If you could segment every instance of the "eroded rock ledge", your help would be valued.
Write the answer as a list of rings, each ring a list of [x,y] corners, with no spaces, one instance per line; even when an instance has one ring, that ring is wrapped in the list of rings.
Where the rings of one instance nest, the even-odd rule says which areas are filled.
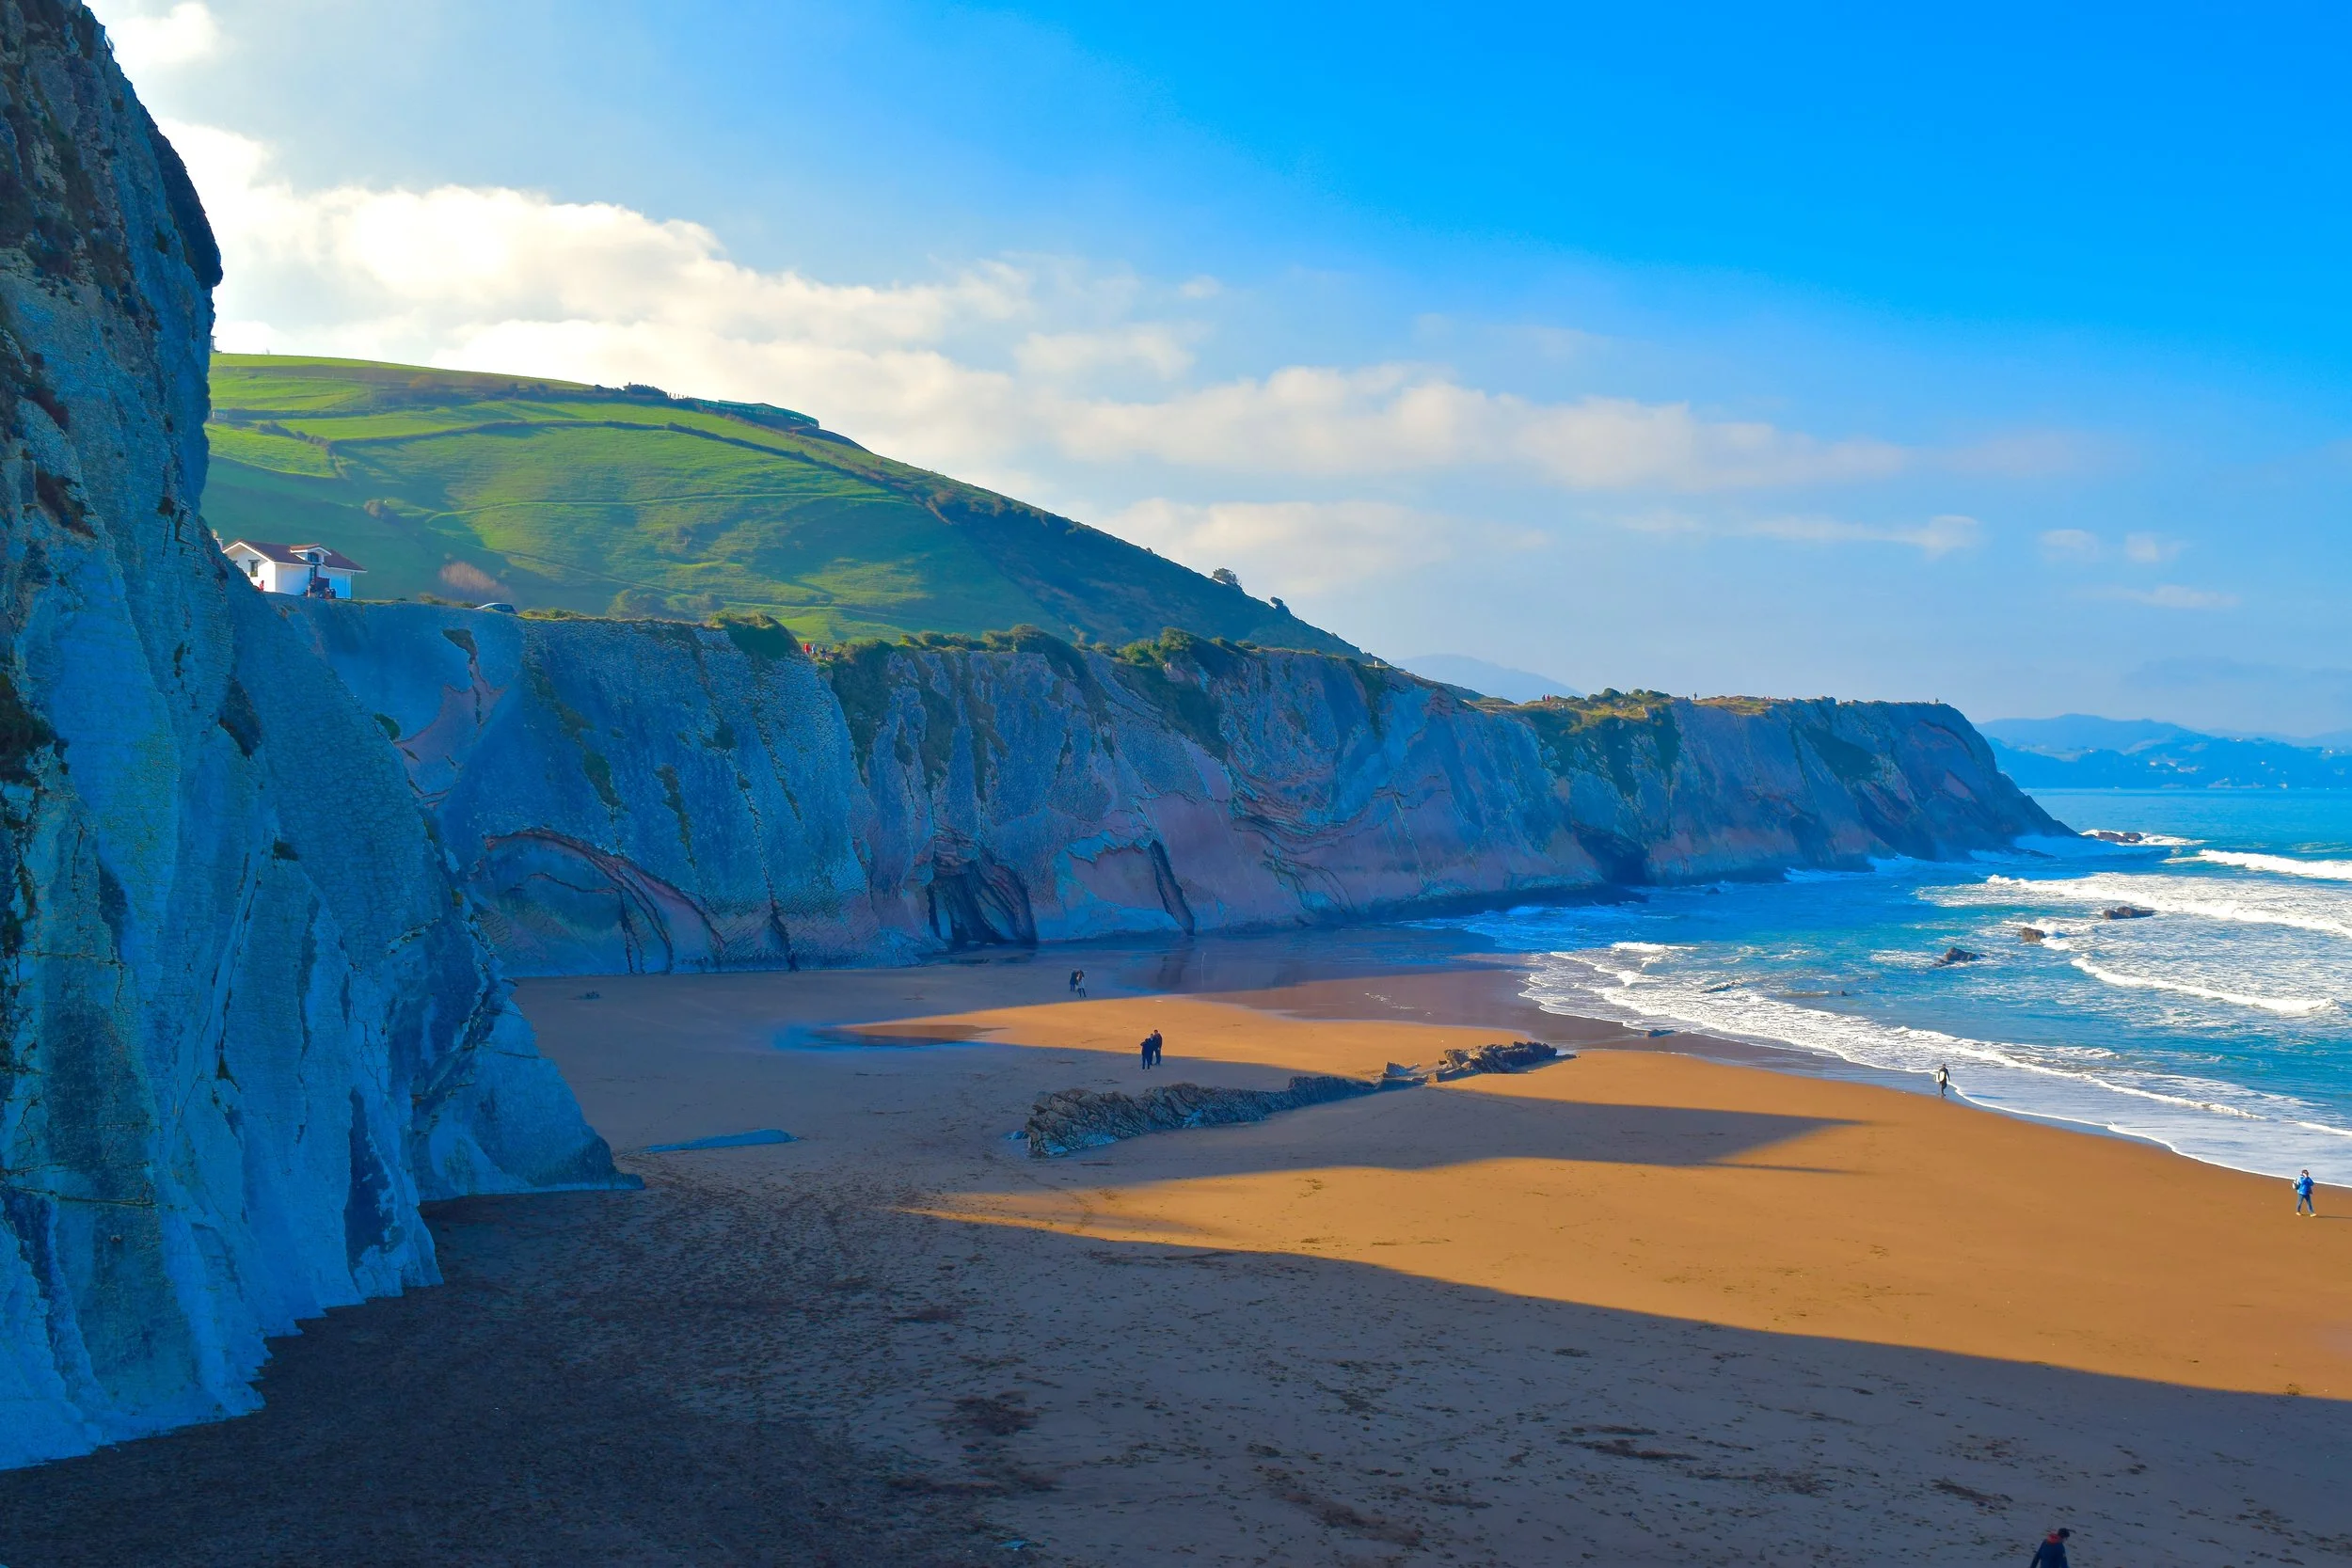
[[[1282,1091],[1210,1087],[1185,1083],[1157,1086],[1139,1095],[1075,1089],[1057,1091],[1040,1096],[1024,1129],[1032,1158],[1054,1158],[1152,1133],[1188,1128],[1257,1122],[1282,1112],[1369,1095],[1398,1086],[1388,1082],[1330,1075],[1298,1075]]]

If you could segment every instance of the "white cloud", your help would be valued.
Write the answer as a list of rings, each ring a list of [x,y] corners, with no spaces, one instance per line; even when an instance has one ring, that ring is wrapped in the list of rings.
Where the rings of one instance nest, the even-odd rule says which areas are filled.
[[[1679,510],[1657,509],[1621,519],[1621,526],[1642,532],[1700,534],[1714,537],[1763,537],[1814,545],[1894,544],[1916,547],[1931,559],[1974,546],[1980,539],[1981,526],[1977,518],[1960,515],[1938,515],[1917,524],[1866,524],[1822,515],[1794,515],[1724,520],[1703,518]]]
[[[1572,490],[1657,488],[1701,491],[1883,477],[1903,466],[1901,450],[1874,440],[1825,443],[1764,423],[1707,420],[1686,405],[1599,397],[1551,404],[1463,387],[1440,371],[1398,362],[1351,369],[1296,366],[1145,404],[1098,401],[1061,407],[1058,440],[1069,455],[1101,462],[1148,458],[1187,467],[1307,474],[1414,473],[1457,468],[1498,469]]]
[[[1195,358],[1178,331],[1163,324],[1136,324],[1104,331],[1033,333],[1015,345],[1014,359],[1022,371],[1040,377],[1069,378],[1100,370],[1139,368],[1162,378],[1174,378],[1191,368]]]
[[[1106,529],[1203,572],[1229,565],[1260,596],[1324,592],[1430,567],[1471,551],[1512,552],[1540,548],[1547,541],[1540,532],[1498,527],[1375,500],[1184,503],[1155,498],[1136,504],[1105,520]]]
[[[2239,595],[2227,592],[2201,590],[2176,584],[2162,584],[2150,589],[2112,586],[2090,591],[2090,597],[2136,603],[2160,609],[2185,610],[2215,610],[2234,608],[2242,602]]]
[[[2179,556],[2186,546],[2185,541],[2164,538],[2149,532],[2135,532],[2126,536],[2123,552],[2131,562],[2145,564],[2158,564],[2169,562]]]
[[[2101,542],[2095,534],[2079,529],[2063,529],[2044,531],[2038,537],[2043,555],[2051,560],[2085,562],[2097,560],[2103,552]]]
[[[225,348],[294,349],[606,382],[639,380],[704,394],[787,402],[900,456],[944,467],[994,467],[1025,451],[1087,464],[1154,463],[1212,473],[1261,475],[1486,475],[1555,489],[1704,492],[1878,479],[1903,469],[1911,454],[1883,440],[1824,440],[1762,421],[1710,419],[1687,404],[1597,396],[1549,403],[1463,385],[1442,367],[1397,362],[1357,367],[1297,365],[1205,386],[1184,386],[1201,324],[1183,317],[1216,293],[1205,278],[1155,293],[1132,278],[1042,259],[974,264],[938,282],[841,286],[730,261],[709,230],[606,203],[565,203],[519,190],[454,186],[415,192],[346,185],[305,192],[272,175],[262,145],[216,128],[169,127],[204,196],[228,259],[218,338]],[[1161,396],[1114,396],[1098,378],[1138,370],[1171,385]],[[1940,554],[1949,529],[1893,536]],[[1156,300],[1174,320],[1137,313]]]
[[[131,76],[184,66],[212,56],[220,48],[221,35],[215,18],[202,0],[182,0],[161,14],[151,14],[143,9],[128,10],[111,2],[91,7],[105,26],[119,64]]]

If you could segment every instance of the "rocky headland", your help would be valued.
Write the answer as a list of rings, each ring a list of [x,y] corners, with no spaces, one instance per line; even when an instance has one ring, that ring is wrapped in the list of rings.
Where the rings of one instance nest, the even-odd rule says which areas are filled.
[[[1964,717],[1943,705],[1671,699],[1651,693],[1514,706],[1481,702],[1384,665],[1336,656],[1251,648],[1176,633],[1122,649],[1073,645],[1040,632],[857,645],[815,660],[780,626],[529,619],[438,607],[287,602],[286,608],[394,746],[505,966],[520,975],[905,962],[958,948],[1157,932],[1185,934],[1515,900],[1606,895],[1647,884],[1773,876],[1792,867],[1862,867],[1873,856],[1945,857],[2063,830],[2003,777]]]

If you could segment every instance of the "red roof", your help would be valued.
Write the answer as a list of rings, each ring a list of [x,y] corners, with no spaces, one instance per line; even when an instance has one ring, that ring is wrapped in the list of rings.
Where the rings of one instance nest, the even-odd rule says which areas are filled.
[[[290,545],[237,539],[223,547],[225,552],[241,548],[279,563],[297,566],[309,564],[304,552],[318,551],[321,558],[317,564],[323,568],[357,573],[366,570],[355,562],[329,547],[314,544]]]

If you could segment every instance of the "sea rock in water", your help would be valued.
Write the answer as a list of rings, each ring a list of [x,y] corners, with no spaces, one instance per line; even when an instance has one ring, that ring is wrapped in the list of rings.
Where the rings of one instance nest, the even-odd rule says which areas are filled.
[[[1300,1075],[1280,1091],[1209,1087],[1184,1083],[1156,1087],[1140,1095],[1074,1089],[1051,1092],[1038,1098],[1025,1128],[1032,1158],[1056,1157],[1146,1134],[1192,1127],[1256,1122],[1280,1112],[1376,1093],[1398,1085],[1328,1075]]]
[[[2093,829],[2085,831],[2083,836],[2110,843],[2127,845],[2137,845],[2145,842],[2145,835],[2137,831],[2127,831]]]
[[[2108,907],[2102,911],[2102,918],[2109,920],[2123,920],[2152,918],[2159,912],[2152,908],[2127,904]]]
[[[252,1407],[265,1339],[329,1308],[438,1278],[420,1201],[469,1194],[614,1184],[610,1156],[508,999],[387,736],[275,602],[229,569],[197,511],[205,476],[208,351],[219,254],[185,170],[117,68],[103,32],[81,4],[26,0],[0,8],[0,89],[13,131],[0,139],[0,1465],[20,1465]]]
[[[2032,926],[2026,926],[2020,928],[2019,935],[2021,942],[2030,944],[2043,943],[2052,933]]]
[[[1979,961],[1984,957],[1979,953],[1956,945],[1948,947],[1931,967],[1944,967],[1960,965]]]
[[[1571,1058],[1574,1054],[1542,1042],[1519,1041],[1470,1048],[1452,1048],[1444,1052],[1435,1076],[1441,1082],[1487,1073],[1513,1073]]]

